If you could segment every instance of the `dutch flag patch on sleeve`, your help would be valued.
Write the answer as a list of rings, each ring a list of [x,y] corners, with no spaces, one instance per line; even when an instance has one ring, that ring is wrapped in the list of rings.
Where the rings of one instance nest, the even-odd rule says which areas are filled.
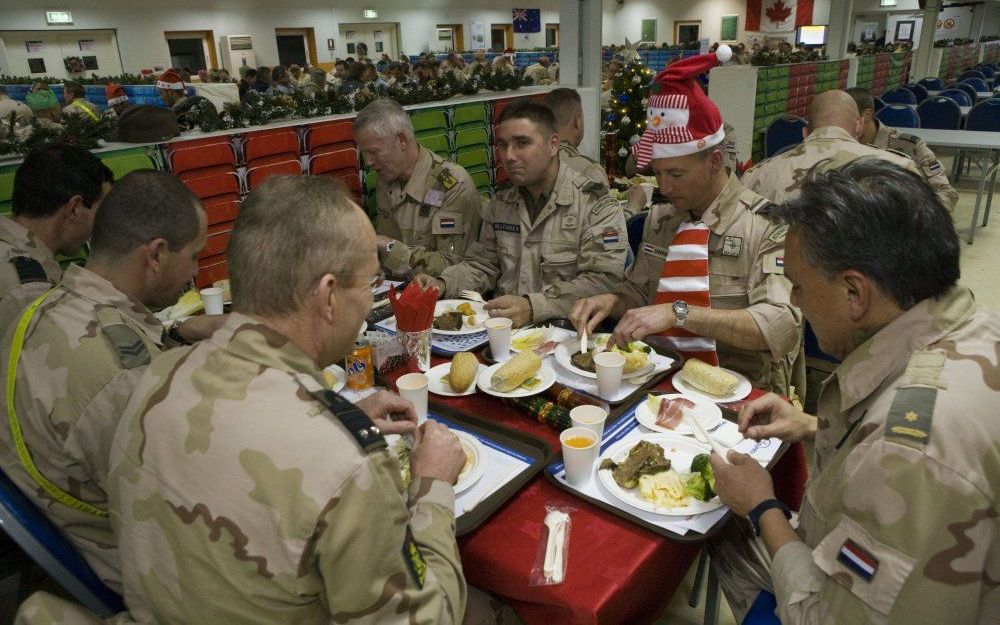
[[[619,243],[619,235],[616,229],[609,228],[603,231],[602,236],[602,240],[605,245],[614,244]]]
[[[879,561],[868,551],[850,539],[847,539],[840,549],[837,558],[839,562],[867,582],[870,582],[875,575],[879,565]]]
[[[439,227],[442,229],[454,229],[455,225],[455,219],[448,217],[442,217],[439,221]]]

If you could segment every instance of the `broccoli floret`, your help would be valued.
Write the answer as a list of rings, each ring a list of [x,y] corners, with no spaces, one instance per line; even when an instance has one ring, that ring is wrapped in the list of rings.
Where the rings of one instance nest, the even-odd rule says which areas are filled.
[[[693,473],[685,480],[684,489],[685,494],[701,501],[707,501],[712,498],[714,494],[709,486],[707,481],[701,473]]]
[[[691,471],[693,473],[700,474],[706,482],[709,490],[708,498],[714,497],[715,491],[715,481],[714,472],[708,454],[699,454],[692,460]]]

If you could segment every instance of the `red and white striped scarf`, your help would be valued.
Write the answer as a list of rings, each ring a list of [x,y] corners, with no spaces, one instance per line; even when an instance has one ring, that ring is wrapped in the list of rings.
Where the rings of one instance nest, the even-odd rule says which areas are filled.
[[[654,304],[670,304],[682,299],[690,306],[710,308],[708,244],[710,236],[710,229],[702,223],[683,222],[679,227],[668,249],[668,253],[662,269]],[[661,333],[686,359],[694,357],[713,365],[719,365],[715,340],[697,335],[683,328],[673,327]]]

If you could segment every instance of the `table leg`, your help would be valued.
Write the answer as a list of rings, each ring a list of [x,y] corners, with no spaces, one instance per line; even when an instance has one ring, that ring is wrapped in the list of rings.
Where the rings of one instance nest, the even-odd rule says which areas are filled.
[[[1000,152],[998,152],[993,154],[992,172],[988,188],[988,192],[984,216],[983,226],[987,225],[990,213],[991,205],[994,193],[998,170],[1000,170]]]
[[[705,569],[709,559],[707,550],[703,548],[700,553],[697,569],[692,591],[688,602],[690,607],[697,607],[700,599],[701,587],[704,580]]]
[[[988,170],[986,167],[981,167],[982,173],[979,183],[978,188],[976,201],[972,217],[969,236],[967,241],[970,245],[973,243],[978,220],[979,216],[981,201],[986,181]]]
[[[706,600],[704,618],[704,625],[717,625],[718,621],[719,601],[720,601],[719,592],[719,583],[713,566],[709,560],[708,571],[708,580],[706,594]]]

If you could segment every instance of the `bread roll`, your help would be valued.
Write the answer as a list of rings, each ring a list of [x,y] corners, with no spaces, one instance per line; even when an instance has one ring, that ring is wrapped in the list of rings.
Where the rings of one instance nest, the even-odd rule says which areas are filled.
[[[516,389],[538,372],[541,366],[542,358],[531,350],[519,352],[491,376],[491,388],[501,392],[510,392]]]
[[[685,363],[682,370],[684,381],[697,389],[718,397],[728,396],[733,393],[740,382],[736,377],[717,367],[708,364],[696,358],[690,358]]]
[[[464,392],[475,382],[478,371],[478,361],[474,355],[468,352],[462,352],[455,355],[452,361],[449,374],[450,387],[456,392]]]

